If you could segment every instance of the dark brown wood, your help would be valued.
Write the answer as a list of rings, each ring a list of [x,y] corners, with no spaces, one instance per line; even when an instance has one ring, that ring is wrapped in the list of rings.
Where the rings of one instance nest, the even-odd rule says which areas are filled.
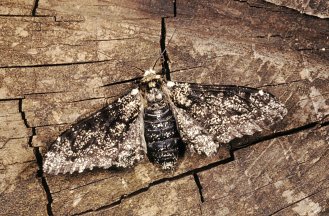
[[[293,1],[287,0],[267,0],[265,1],[270,2],[277,5],[283,6],[294,9],[300,12],[300,13],[304,13],[309,15],[316,16],[322,18],[329,18],[329,2],[326,0],[307,0],[309,1],[298,0]]]
[[[51,212],[55,215],[172,215],[319,215],[328,211],[328,150],[328,138],[329,92],[328,81],[329,61],[328,20],[307,16],[296,11],[258,0],[248,1],[176,1],[177,16],[173,17],[174,1],[58,1],[46,0],[37,3],[25,1],[16,4],[6,1],[0,5],[1,47],[0,60],[0,215],[47,215]],[[99,109],[133,86],[131,79],[142,76],[143,72],[133,67],[147,69],[153,65],[160,52],[161,16],[166,16],[167,38],[167,48],[173,80],[214,84],[232,84],[263,88],[277,96],[287,107],[289,111],[285,119],[271,131],[267,131],[262,135],[274,135],[267,140],[260,138],[258,144],[235,152],[235,160],[230,162],[228,151],[223,147],[216,157],[207,158],[187,154],[176,171],[165,173],[146,161],[129,170],[121,171],[110,171],[99,169],[80,174],[51,176],[37,174],[42,156],[51,142],[64,130],[76,121]],[[33,10],[36,16],[31,16]]]

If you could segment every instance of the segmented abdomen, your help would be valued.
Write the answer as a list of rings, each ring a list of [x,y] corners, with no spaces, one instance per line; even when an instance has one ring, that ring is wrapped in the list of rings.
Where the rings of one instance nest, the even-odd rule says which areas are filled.
[[[151,104],[144,110],[144,134],[147,145],[147,154],[150,161],[161,164],[163,169],[172,169],[179,156],[184,153],[184,146],[179,135],[175,119],[169,105],[163,102]]]

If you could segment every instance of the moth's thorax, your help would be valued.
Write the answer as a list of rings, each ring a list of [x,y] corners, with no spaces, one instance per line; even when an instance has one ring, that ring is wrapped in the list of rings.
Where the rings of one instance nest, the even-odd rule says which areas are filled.
[[[161,80],[162,79],[161,75],[157,74],[153,69],[148,69],[150,70],[146,70],[141,81],[142,84],[152,84],[152,80],[153,81]]]
[[[152,88],[147,91],[146,92],[146,99],[149,105],[150,104],[156,103],[160,103],[164,100],[164,96],[163,93],[160,88],[155,87],[153,88]]]

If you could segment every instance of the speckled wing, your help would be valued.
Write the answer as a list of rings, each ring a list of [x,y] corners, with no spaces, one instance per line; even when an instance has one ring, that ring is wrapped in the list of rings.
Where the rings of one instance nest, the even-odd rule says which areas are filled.
[[[126,94],[118,99],[114,102],[93,114],[89,117],[76,124],[60,135],[56,141],[51,146],[47,153],[43,168],[45,172],[53,174],[64,173],[77,171],[81,172],[86,169],[92,169],[95,167],[108,168],[112,166],[121,167],[130,167],[145,156],[146,146],[143,134],[144,129],[143,120],[143,107],[141,95],[136,88],[130,93]]]
[[[163,88],[168,96],[172,108],[175,114],[180,134],[183,140],[192,152],[204,153],[210,155],[216,152],[220,144],[228,143],[235,138],[239,138],[245,135],[251,135],[268,127],[281,119],[286,115],[287,111],[283,104],[281,103],[271,94],[262,90],[246,87],[237,86],[203,85],[198,84],[173,82],[169,81]]]

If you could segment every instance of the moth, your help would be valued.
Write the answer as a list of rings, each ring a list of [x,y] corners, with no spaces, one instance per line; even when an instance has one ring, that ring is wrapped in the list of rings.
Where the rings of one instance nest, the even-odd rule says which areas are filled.
[[[272,94],[259,89],[230,85],[206,85],[191,83],[169,81],[151,69],[146,71],[136,88],[131,90],[110,104],[83,120],[73,125],[69,129],[62,133],[52,145],[47,153],[43,168],[45,172],[52,174],[80,172],[97,167],[103,168],[116,167],[131,167],[146,157],[152,162],[161,166],[163,170],[172,169],[176,166],[178,158],[182,157],[186,149],[190,152],[210,156],[216,153],[221,144],[226,144],[234,139],[259,132],[280,120],[286,115],[287,111],[284,105],[277,100]]]

